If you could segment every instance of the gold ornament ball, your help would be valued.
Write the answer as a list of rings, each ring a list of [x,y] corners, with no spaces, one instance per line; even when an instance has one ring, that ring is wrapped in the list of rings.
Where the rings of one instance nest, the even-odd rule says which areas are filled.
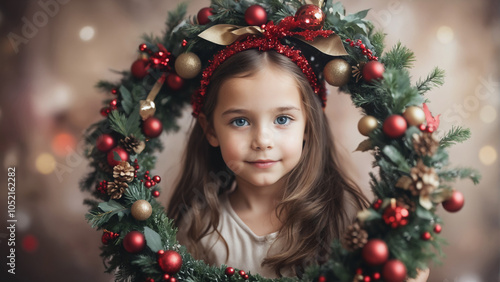
[[[406,120],[409,125],[414,126],[418,126],[424,123],[425,119],[425,114],[423,110],[419,107],[415,106],[410,106],[404,111],[403,116]]]
[[[351,75],[351,66],[349,63],[342,59],[337,58],[330,61],[326,64],[323,71],[325,80],[331,85],[339,87],[344,85],[348,83],[350,79]]]
[[[133,217],[137,220],[142,221],[146,220],[151,216],[152,212],[152,207],[150,203],[148,201],[144,200],[136,200],[138,201],[134,202],[131,208],[131,213]]]
[[[189,53],[184,53],[178,56],[175,62],[175,70],[177,74],[181,77],[185,79],[189,79],[193,78],[197,76],[201,69],[201,62],[198,56],[191,52],[187,52]]]
[[[358,129],[361,134],[365,136],[369,136],[370,133],[378,127],[378,123],[376,118],[372,116],[367,115],[365,116],[359,120],[358,125]]]

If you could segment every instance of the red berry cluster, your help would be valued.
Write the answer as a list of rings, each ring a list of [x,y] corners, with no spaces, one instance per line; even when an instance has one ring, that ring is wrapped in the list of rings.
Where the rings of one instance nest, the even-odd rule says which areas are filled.
[[[102,194],[106,194],[107,192],[107,182],[108,181],[104,180],[100,182],[96,186],[97,191]]]
[[[420,130],[424,132],[432,133],[437,129],[435,125],[434,124],[430,124],[426,125],[427,124],[421,124],[419,127]]]
[[[148,174],[151,172],[147,171],[146,170],[144,177],[145,178],[140,181],[144,183],[145,187],[149,189],[149,188],[153,187],[157,184],[161,182],[161,177],[157,175],[156,175],[152,177]],[[157,190],[153,190],[152,193],[153,196],[157,198],[158,197],[160,196],[160,192]],[[137,177],[137,171],[139,168],[139,167],[136,159],[134,167],[136,169],[135,173],[135,177]]]
[[[372,50],[368,49],[362,42],[359,38],[357,41],[349,39],[344,40],[349,43],[351,47],[355,47],[360,49],[363,55],[367,56],[368,59],[374,61],[378,61],[378,57],[374,56]]]
[[[139,44],[139,50],[148,54],[149,58],[147,68],[150,67],[158,69],[163,72],[171,71],[170,62],[174,59],[173,55],[169,52],[167,50],[162,44],[157,44],[158,50],[157,52],[153,52],[145,43]]]
[[[112,99],[114,100],[111,100],[108,107],[103,107],[100,111],[101,115],[106,117],[110,112],[117,109],[117,105],[118,103],[117,99]]]
[[[171,276],[170,275],[165,273],[162,277],[164,281],[175,282],[178,280],[175,277]]]
[[[372,207],[376,210],[380,209],[380,208],[382,204],[382,200],[380,199],[378,199],[374,202],[376,203],[373,203]]]
[[[358,276],[358,280],[360,281],[367,282],[380,280],[381,276],[382,275],[378,272],[374,272],[371,276],[369,275],[363,275],[363,270],[360,268],[359,267],[356,271],[356,275]]]
[[[225,271],[225,273],[227,276],[231,276],[235,274],[235,269],[232,267],[227,267]],[[249,275],[245,273],[245,271],[244,270],[240,270],[238,273],[242,278],[246,280],[249,279]]]
[[[109,243],[113,240],[114,240],[119,237],[119,233],[115,233],[107,230],[104,230],[101,240],[104,245],[110,244]]]

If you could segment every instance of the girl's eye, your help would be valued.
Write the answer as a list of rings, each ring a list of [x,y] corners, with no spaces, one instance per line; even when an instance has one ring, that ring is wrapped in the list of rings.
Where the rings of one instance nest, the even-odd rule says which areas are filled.
[[[241,118],[239,118],[234,120],[230,123],[235,126],[240,127],[247,125],[248,125],[248,123],[245,119]]]
[[[291,119],[289,117],[285,116],[280,116],[276,118],[275,123],[281,125],[285,125],[289,123]]]

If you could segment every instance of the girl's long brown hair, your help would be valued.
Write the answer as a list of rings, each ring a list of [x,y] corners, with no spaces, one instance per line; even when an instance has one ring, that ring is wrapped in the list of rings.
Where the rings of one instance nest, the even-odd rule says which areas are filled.
[[[350,219],[347,211],[350,203],[356,209],[367,207],[368,201],[359,188],[342,171],[338,162],[329,125],[319,101],[299,67],[288,58],[273,51],[263,52],[256,50],[248,50],[234,55],[218,68],[212,78],[204,105],[203,112],[210,124],[217,100],[217,94],[222,83],[229,78],[250,76],[266,65],[274,67],[292,76],[296,81],[302,95],[302,100],[306,115],[305,143],[299,163],[287,176],[284,195],[276,210],[278,218],[283,220],[277,238],[283,245],[282,251],[274,255],[266,257],[262,264],[273,268],[279,277],[281,269],[292,268],[300,276],[306,266],[313,263],[322,263],[328,259],[331,242],[342,234]],[[207,259],[198,243],[201,238],[212,232],[216,232],[225,244],[225,241],[217,230],[220,213],[218,195],[229,189],[234,177],[223,161],[220,150],[209,145],[199,122],[197,120],[190,134],[183,160],[183,168],[168,207],[168,215],[178,226],[186,212],[190,210],[192,215],[185,240],[189,250],[196,259]],[[208,225],[204,219],[209,218]],[[226,245],[226,254],[229,250]]]

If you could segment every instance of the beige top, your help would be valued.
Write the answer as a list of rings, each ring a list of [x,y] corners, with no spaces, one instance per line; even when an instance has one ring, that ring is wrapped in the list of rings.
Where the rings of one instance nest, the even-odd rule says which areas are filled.
[[[201,239],[200,242],[207,254],[208,263],[214,266],[219,266],[223,264],[236,268],[241,269],[248,273],[255,274],[257,273],[266,278],[277,278],[277,276],[272,268],[266,266],[262,268],[261,264],[263,260],[267,255],[268,251],[272,254],[279,252],[278,243],[274,245],[278,232],[274,232],[270,234],[262,236],[256,235],[240,218],[231,206],[228,195],[236,188],[233,185],[233,189],[219,196],[219,200],[221,205],[221,213],[219,223],[218,230],[227,243],[229,248],[229,256],[226,261],[226,249],[223,241],[218,239],[216,232],[212,232]],[[295,276],[293,270],[281,270],[283,276],[290,277]],[[177,238],[183,238],[184,234],[182,224],[181,224]],[[189,213],[185,217],[189,217]]]

